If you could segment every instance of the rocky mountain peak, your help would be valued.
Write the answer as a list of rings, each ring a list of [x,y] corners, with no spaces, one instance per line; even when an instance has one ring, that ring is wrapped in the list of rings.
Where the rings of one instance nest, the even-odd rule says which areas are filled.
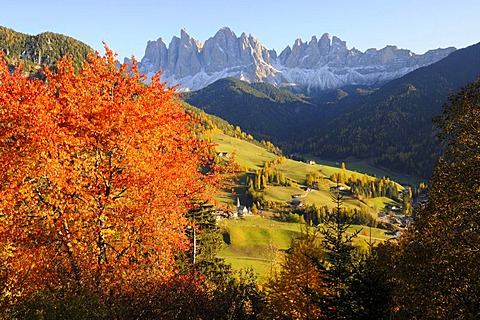
[[[330,42],[331,42],[329,33],[325,33],[321,36],[320,41],[320,43],[328,44],[328,46],[330,46]]]
[[[148,41],[144,56],[140,63],[140,71],[147,74],[149,70],[164,70],[167,66],[167,53],[168,49],[161,36],[158,40],[154,41]]]
[[[184,28],[182,28],[180,32],[181,36],[179,37],[182,39],[189,39],[191,38],[186,29]]]
[[[175,64],[173,68],[175,75],[181,78],[200,72],[202,69],[202,65],[200,61],[200,53],[201,43],[199,46],[199,42],[195,40],[187,33],[185,29],[182,29],[181,34],[180,40],[178,42],[178,47],[175,53],[172,52],[172,56],[177,58],[171,62]]]
[[[343,51],[347,50],[347,46],[345,41],[343,41],[339,38],[335,36],[333,36],[331,46],[333,50]]]
[[[230,41],[237,38],[235,34],[232,30],[227,27],[223,27],[218,31],[217,32],[213,37],[217,41],[225,43],[230,40]]]
[[[318,43],[318,45],[319,51],[322,56],[326,56],[329,52],[331,44],[330,36],[328,33],[324,33],[320,39]]]
[[[190,36],[185,29],[180,31],[180,38],[173,37],[168,47],[160,37],[157,41],[148,41],[144,56],[140,64],[140,71],[150,76],[160,69],[164,70],[163,78],[173,85],[180,84],[181,90],[198,90],[221,78],[234,77],[249,81],[264,81],[279,86],[292,86],[309,90],[332,89],[347,85],[378,85],[401,76],[419,67],[425,66],[442,59],[455,50],[454,48],[432,50],[422,55],[417,55],[410,51],[387,45],[384,49],[369,49],[364,52],[354,49],[348,49],[346,42],[335,36],[331,37],[325,32],[319,39],[314,35],[309,42],[303,42],[300,38],[295,40],[292,46],[288,46],[277,56],[276,52],[268,49],[252,34],[242,33],[238,38],[229,27],[223,27],[203,44]]]

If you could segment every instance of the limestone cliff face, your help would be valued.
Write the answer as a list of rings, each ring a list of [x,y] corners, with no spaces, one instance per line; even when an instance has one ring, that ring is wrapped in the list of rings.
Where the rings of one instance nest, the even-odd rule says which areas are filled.
[[[141,62],[141,71],[145,72],[148,70],[163,70],[167,68],[168,52],[167,46],[160,37],[157,41],[148,41],[144,56]]]
[[[364,53],[354,48],[348,49],[345,41],[325,33],[319,40],[314,35],[308,43],[297,38],[292,47],[288,46],[279,55],[273,50],[268,50],[255,36],[242,33],[238,38],[233,31],[226,27],[221,29],[203,44],[189,36],[186,31],[182,29],[180,38],[174,36],[167,48],[161,37],[156,41],[148,41],[144,58],[140,62],[140,71],[150,76],[159,70],[164,70],[163,80],[169,81],[171,85],[179,84],[180,90],[198,90],[221,78],[233,77],[252,82],[264,81],[279,86],[295,86],[301,89],[332,89],[347,85],[376,85],[400,77],[417,68],[429,65],[448,56],[456,48],[438,49],[429,51],[421,56],[407,50],[399,49],[395,46],[388,46],[382,49],[368,49]]]

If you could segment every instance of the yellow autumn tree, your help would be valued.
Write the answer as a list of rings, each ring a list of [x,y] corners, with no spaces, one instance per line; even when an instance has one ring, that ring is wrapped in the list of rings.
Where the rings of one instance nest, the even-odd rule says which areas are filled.
[[[304,233],[300,239],[292,239],[291,247],[280,267],[277,273],[272,276],[265,285],[266,305],[261,315],[263,319],[326,319],[324,311],[320,309],[318,299],[321,297],[326,297],[330,294],[324,280],[326,275],[316,267],[315,261],[321,261],[324,257],[324,252],[319,241],[318,236],[315,232],[309,231]]]

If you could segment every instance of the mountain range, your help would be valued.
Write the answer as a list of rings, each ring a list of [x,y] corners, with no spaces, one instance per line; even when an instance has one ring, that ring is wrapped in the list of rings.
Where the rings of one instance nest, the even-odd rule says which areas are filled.
[[[363,52],[354,48],[348,49],[345,41],[325,33],[318,39],[314,35],[308,43],[297,38],[292,47],[288,46],[278,55],[275,50],[268,50],[255,36],[242,33],[238,38],[230,28],[224,27],[203,44],[189,35],[185,30],[181,30],[180,38],[173,37],[168,47],[162,38],[147,43],[144,56],[139,64],[141,72],[149,76],[163,69],[163,79],[172,84],[179,84],[180,91],[192,91],[201,89],[221,78],[231,77],[250,82],[266,82],[278,87],[287,87],[305,92],[333,89],[349,85],[364,85],[377,86],[402,76],[420,67],[429,65],[446,57],[456,49],[452,47],[427,51],[421,55],[391,45],[379,50],[371,48]]]
[[[295,95],[289,92],[288,99],[278,100],[286,90],[262,83],[262,87],[270,90],[269,99],[276,102],[267,102],[265,95],[257,93],[259,85],[228,79],[220,80],[201,90],[185,95],[186,101],[206,111],[222,117],[248,132],[270,140],[289,152],[311,153],[323,159],[363,159],[392,170],[425,178],[430,176],[435,162],[442,152],[442,146],[436,138],[436,129],[431,120],[442,113],[442,104],[448,102],[448,96],[480,76],[480,43],[454,52],[444,59],[426,67],[420,68],[400,78],[391,81],[374,91],[352,86],[323,92],[324,94],[313,99],[303,95]]]
[[[449,96],[480,76],[480,43],[456,51],[444,59],[426,67],[418,69],[398,79],[391,81],[352,107],[344,108],[342,112],[317,125],[307,138],[302,142],[303,147],[296,143],[296,149],[311,152],[324,158],[341,158],[352,157],[370,160],[374,165],[386,167],[395,171],[428,178],[432,172],[435,162],[443,152],[443,147],[436,137],[438,132],[432,120],[441,114],[443,105],[448,102]]]
[[[448,101],[448,96],[480,76],[480,43],[460,50],[449,49],[432,51],[420,57],[412,53],[406,55],[417,60],[387,59],[384,65],[377,60],[378,69],[393,70],[396,62],[397,67],[410,60],[410,68],[419,65],[432,57],[452,51],[444,58],[377,87],[380,82],[368,83],[362,86],[353,84],[333,89],[326,89],[309,94],[307,89],[301,93],[284,89],[289,88],[285,82],[255,82],[251,79],[223,78],[197,91],[184,93],[184,99],[195,106],[224,119],[261,139],[273,141],[289,153],[294,152],[313,154],[323,159],[339,160],[360,159],[399,172],[411,174],[428,179],[435,161],[442,152],[442,146],[436,139],[436,131],[431,119],[441,114],[443,104]],[[229,29],[225,28],[216,33],[219,38],[223,33],[225,41],[241,60],[225,60],[230,54],[220,55],[213,37],[202,45],[183,32],[182,39],[173,40],[169,48],[156,60],[142,59],[142,70],[153,63],[187,76],[191,71],[186,65],[197,61],[199,70],[203,70],[206,52],[219,57],[221,64],[210,63],[211,70],[222,67],[231,70],[247,70],[246,63],[255,57],[265,62],[269,56],[271,65],[263,64],[263,70],[279,69],[278,65],[299,70],[306,69],[312,52],[312,42],[319,49],[321,43],[329,44],[329,54],[333,54],[341,41],[337,38],[326,42],[329,37],[325,35],[317,42],[315,38],[308,44],[297,41],[292,50],[285,49],[278,57],[275,52],[266,50],[253,36],[242,35],[238,39]],[[0,49],[3,53],[3,57],[12,67],[20,61],[26,72],[36,73],[40,62],[54,66],[57,59],[70,52],[78,66],[92,49],[87,45],[70,37],[50,32],[30,36],[0,26]],[[378,58],[390,50],[397,55],[401,50],[388,47],[381,50],[367,50],[363,55],[376,53]],[[326,55],[322,61],[327,61],[327,70],[334,69],[335,61],[348,61]],[[249,50],[234,50],[240,38]],[[177,58],[172,60],[169,51],[177,52]],[[304,86],[312,92],[316,88],[313,84]],[[237,65],[243,59],[245,68]],[[251,62],[250,67],[255,70],[255,64]],[[184,44],[187,39],[190,46]]]

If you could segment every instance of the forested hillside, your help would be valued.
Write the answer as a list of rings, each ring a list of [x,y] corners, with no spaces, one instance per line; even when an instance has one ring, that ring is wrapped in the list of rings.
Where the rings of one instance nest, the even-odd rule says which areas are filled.
[[[430,66],[418,69],[403,77],[386,84],[348,112],[339,114],[324,123],[320,123],[315,130],[302,142],[293,144],[292,148],[298,147],[303,152],[313,151],[318,157],[337,159],[351,156],[362,159],[368,159],[374,164],[392,169],[396,171],[428,178],[432,172],[435,161],[442,152],[442,147],[436,136],[438,132],[433,125],[432,119],[441,114],[442,106],[447,100],[448,96],[475,79],[480,75],[480,44],[456,51],[446,58]]]
[[[301,136],[305,129],[314,126],[325,112],[321,109],[295,94],[285,90],[280,90],[269,84],[264,83],[252,84],[234,78],[220,79],[213,84],[197,92],[185,94],[185,101],[209,113],[220,117],[261,139],[280,141]]]
[[[51,32],[42,33],[34,36],[25,34],[0,26],[0,50],[3,51],[3,58],[11,65],[22,63],[25,72],[36,72],[38,67],[44,64],[51,66],[68,53],[72,55],[74,64],[77,68],[85,59],[88,52],[94,52],[89,46],[71,37]]]
[[[426,179],[430,177],[435,162],[442,151],[442,147],[436,137],[437,131],[432,123],[433,118],[441,113],[442,106],[447,100],[448,96],[480,75],[480,45],[475,45],[470,47],[456,51],[446,58],[432,65],[417,70],[378,89],[351,87],[320,93],[314,96],[308,96],[297,94],[262,83],[249,84],[235,79],[222,79],[202,90],[185,95],[185,100],[209,113],[217,115],[240,127],[247,132],[261,138],[270,140],[283,148],[286,153],[312,153],[319,158],[335,160],[352,159],[366,160],[375,166],[387,168],[393,171]]]

